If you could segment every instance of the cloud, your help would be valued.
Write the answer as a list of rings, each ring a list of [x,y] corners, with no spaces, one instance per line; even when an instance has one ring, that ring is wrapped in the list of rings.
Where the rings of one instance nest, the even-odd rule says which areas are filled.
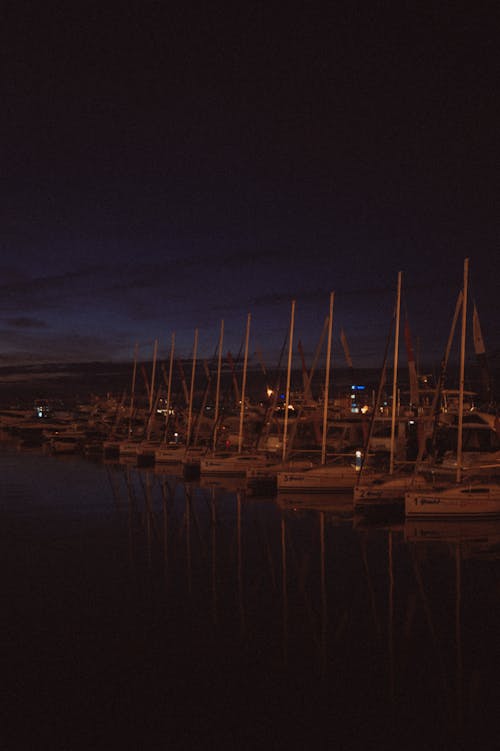
[[[5,329],[0,331],[0,337],[3,347],[0,359],[4,364],[26,362],[79,362],[117,359],[128,356],[130,352],[130,339],[124,334],[111,334],[107,337],[96,335],[83,335],[73,332],[56,333],[52,332],[41,338],[38,333],[20,330]]]
[[[55,311],[64,310],[69,307],[77,300],[90,299],[90,293],[98,290],[109,273],[110,267],[104,265],[100,266],[84,267],[77,270],[53,275],[11,279],[8,283],[0,284],[0,311],[8,312],[31,311]]]
[[[46,322],[40,319],[26,316],[22,317],[8,318],[5,322],[9,327],[23,329],[42,329],[47,328]]]
[[[84,265],[58,273],[34,276],[8,271],[0,285],[0,312],[20,322],[9,326],[22,328],[20,319],[24,318],[28,328],[28,319],[41,320],[44,313],[54,316],[107,315],[111,313],[130,320],[145,321],[179,314],[181,306],[192,307],[195,315],[221,302],[227,312],[238,306],[254,284],[253,278],[268,275],[276,279],[276,270],[269,267],[283,254],[279,251],[249,251],[236,249],[234,253],[224,252],[205,254],[198,253],[175,256],[153,263],[145,253],[132,262],[126,257],[123,262]],[[250,305],[252,301],[248,296],[246,304]]]

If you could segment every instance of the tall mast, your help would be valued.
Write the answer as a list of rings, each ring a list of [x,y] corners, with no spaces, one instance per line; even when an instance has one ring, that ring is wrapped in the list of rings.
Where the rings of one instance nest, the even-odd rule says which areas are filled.
[[[153,406],[154,395],[155,381],[156,367],[158,344],[158,339],[155,339],[154,343],[153,352],[153,359],[152,368],[151,383],[149,405],[149,412],[151,413]]]
[[[243,442],[243,425],[244,421],[245,399],[246,380],[247,370],[248,356],[249,334],[250,330],[251,314],[249,313],[247,317],[244,358],[242,382],[240,414],[239,432],[238,443],[238,453],[241,453]]]
[[[138,347],[138,343],[136,341],[134,349],[134,359],[132,379],[131,390],[130,408],[129,419],[128,434],[130,438],[132,431],[132,420],[134,404],[135,390],[136,377],[137,367]]]
[[[224,319],[222,319],[221,324],[219,341],[218,352],[217,383],[216,381],[216,393],[214,417],[213,442],[213,449],[215,452],[217,436],[217,426],[219,414],[220,394],[221,371],[222,363],[222,356],[224,332]]]
[[[193,349],[193,354],[192,369],[190,389],[188,409],[187,434],[186,437],[186,448],[188,448],[190,443],[191,432],[192,426],[192,414],[194,390],[195,375],[197,351],[198,337],[198,329],[195,329]]]
[[[333,315],[334,297],[335,293],[332,291],[330,294],[330,301],[328,323],[327,352],[326,361],[324,393],[323,416],[322,445],[321,463],[323,466],[326,462],[327,430],[328,422],[329,390],[331,359],[332,327],[333,325]]]
[[[168,379],[167,388],[166,420],[165,421],[165,441],[167,441],[167,428],[170,414],[171,404],[171,393],[172,379],[174,358],[175,344],[175,332],[173,332],[171,338],[171,343],[170,358]]]
[[[293,299],[291,306],[291,311],[289,337],[289,348],[288,357],[287,376],[285,400],[285,409],[283,433],[282,460],[285,460],[287,452],[288,420],[289,414],[290,392],[291,372],[293,348],[294,319],[295,317],[295,307],[296,301]]]
[[[398,272],[396,305],[395,328],[394,353],[393,362],[393,381],[392,402],[391,425],[390,454],[390,460],[389,473],[392,474],[394,470],[395,438],[395,434],[397,410],[397,384],[398,368],[399,346],[400,312],[401,288],[402,271]]]
[[[155,339],[154,343],[152,368],[150,392],[149,393],[149,414],[146,427],[146,439],[149,440],[151,436],[158,398],[159,394],[159,389],[156,399],[155,396],[155,380],[157,357],[158,343],[158,339]]]
[[[462,432],[463,428],[464,381],[465,359],[466,328],[467,322],[467,302],[468,280],[468,270],[469,260],[467,257],[464,261],[463,296],[462,311],[462,325],[461,336],[460,359],[459,387],[458,424],[457,447],[457,473],[456,480],[458,484],[462,478],[462,460],[463,438]]]

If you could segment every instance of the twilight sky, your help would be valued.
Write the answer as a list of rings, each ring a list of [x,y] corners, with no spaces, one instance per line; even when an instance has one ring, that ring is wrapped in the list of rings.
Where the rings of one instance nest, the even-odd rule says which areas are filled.
[[[378,11],[373,4],[298,4],[293,12],[286,4],[274,12],[263,2],[206,4],[205,8],[156,2],[126,2],[120,7],[104,2],[44,3],[4,2],[0,14],[2,104],[1,151],[0,363],[129,359],[137,340],[142,356],[149,357],[155,337],[165,358],[174,331],[180,354],[189,355],[197,326],[201,356],[214,353],[222,317],[226,328],[225,350],[239,351],[248,312],[252,314],[250,351],[259,351],[266,365],[275,365],[288,329],[291,300],[296,299],[296,336],[312,354],[328,311],[330,290],[335,290],[334,357],[344,362],[338,334],[344,328],[355,365],[380,365],[394,304],[398,270],[403,271],[403,307],[422,358],[439,362],[446,341],[466,256],[470,258],[471,293],[477,305],[488,350],[498,352],[500,344],[499,303],[499,66],[496,5],[469,6],[466,14],[448,4],[392,4],[392,11]]]

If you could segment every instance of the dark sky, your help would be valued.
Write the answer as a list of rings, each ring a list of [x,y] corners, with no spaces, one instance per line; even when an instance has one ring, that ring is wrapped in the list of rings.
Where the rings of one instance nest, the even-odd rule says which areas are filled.
[[[440,360],[462,278],[463,258],[470,257],[471,293],[477,304],[488,350],[499,349],[499,65],[496,5],[481,3],[462,12],[457,4],[302,4],[270,10],[267,3],[207,3],[205,8],[157,2],[111,4],[86,2],[52,4],[3,2],[0,19],[2,92],[1,159],[0,363],[131,358],[136,340],[147,357],[157,337],[164,357],[175,331],[180,353],[189,354],[197,326],[201,355],[214,353],[222,317],[226,322],[226,349],[239,350],[248,313],[252,313],[251,352],[260,351],[267,364],[274,364],[287,332],[292,298],[296,300],[296,339],[301,339],[307,352],[314,351],[328,308],[330,291],[335,290],[334,356],[343,362],[338,333],[344,328],[355,365],[379,365],[394,305],[397,273],[403,271],[403,306],[423,359]]]

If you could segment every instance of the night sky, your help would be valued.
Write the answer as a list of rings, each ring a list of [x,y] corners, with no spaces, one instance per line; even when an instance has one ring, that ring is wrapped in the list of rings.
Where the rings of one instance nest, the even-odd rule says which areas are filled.
[[[470,292],[477,305],[488,351],[497,352],[500,345],[499,304],[499,45],[495,4],[469,5],[466,13],[449,3],[355,4],[280,4],[273,12],[266,3],[211,3],[201,7],[155,2],[41,4],[5,1],[0,12],[2,92],[1,157],[0,363],[131,359],[136,340],[142,356],[149,357],[155,337],[165,358],[175,331],[179,354],[190,355],[195,328],[199,329],[199,355],[214,354],[222,318],[226,328],[225,350],[240,350],[248,312],[252,315],[250,349],[270,365],[275,364],[288,330],[291,301],[296,299],[296,338],[311,358],[328,312],[330,291],[335,291],[334,358],[345,364],[338,336],[344,329],[355,366],[380,365],[394,305],[398,270],[403,272],[403,309],[422,359],[440,361],[462,280],[463,258],[470,257]]]

